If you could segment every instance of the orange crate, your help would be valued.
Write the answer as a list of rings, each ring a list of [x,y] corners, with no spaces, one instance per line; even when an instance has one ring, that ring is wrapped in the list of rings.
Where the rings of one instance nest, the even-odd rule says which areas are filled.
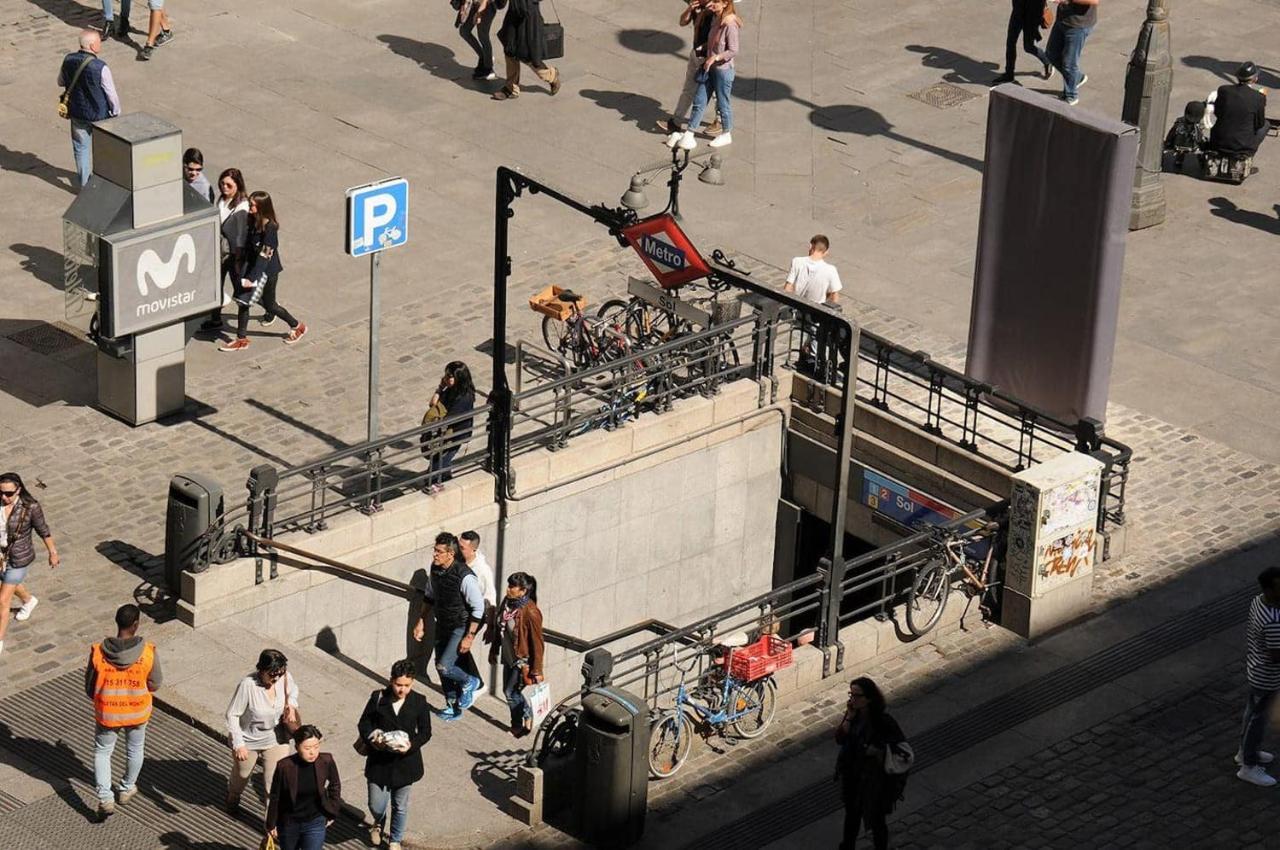
[[[733,651],[730,662],[730,675],[741,681],[753,681],[764,677],[790,665],[793,659],[793,649],[790,643],[772,635],[766,635],[753,643]]]
[[[565,321],[572,315],[573,305],[558,300],[558,295],[567,290],[561,287],[553,285],[549,285],[530,297],[529,302],[531,310],[561,321]],[[588,301],[584,298],[578,302],[578,309],[584,309]]]

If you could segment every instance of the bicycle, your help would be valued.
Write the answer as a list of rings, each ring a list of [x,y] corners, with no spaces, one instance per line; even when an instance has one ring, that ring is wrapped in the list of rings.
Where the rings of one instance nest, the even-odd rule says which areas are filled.
[[[556,299],[570,306],[570,315],[562,320],[546,314],[542,320],[542,335],[547,346],[550,350],[570,357],[575,368],[585,368],[619,359],[629,354],[629,346],[625,339],[613,333],[602,323],[593,320],[581,311],[579,304],[585,298],[565,289],[557,295]]]
[[[704,727],[704,738],[713,730],[723,734],[727,726],[740,738],[755,739],[767,729],[776,712],[777,685],[771,674],[750,682],[737,679],[729,672],[733,649],[724,647],[723,667],[717,666],[690,691],[684,686],[688,675],[701,655],[693,654],[688,664],[683,666],[678,662],[677,647],[672,645],[672,664],[681,674],[673,708],[661,712],[651,725],[649,751],[650,773],[656,779],[667,778],[675,774],[686,762],[692,747],[695,720]]]
[[[958,582],[970,600],[977,597],[984,621],[992,619],[995,597],[994,591],[1002,583],[992,577],[995,548],[994,533],[999,527],[996,523],[988,523],[984,530],[989,544],[979,574],[969,567],[978,563],[965,552],[965,541],[955,536],[954,532],[936,527],[930,530],[935,542],[935,550],[942,558],[933,558],[915,574],[906,608],[906,622],[908,630],[916,636],[922,636],[936,626],[943,613],[953,584]]]

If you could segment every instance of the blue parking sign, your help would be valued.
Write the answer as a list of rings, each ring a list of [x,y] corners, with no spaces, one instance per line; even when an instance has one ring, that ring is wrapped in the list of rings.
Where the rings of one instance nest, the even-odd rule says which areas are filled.
[[[347,204],[346,253],[358,257],[406,244],[408,235],[408,182],[401,177],[349,189],[346,193]]]

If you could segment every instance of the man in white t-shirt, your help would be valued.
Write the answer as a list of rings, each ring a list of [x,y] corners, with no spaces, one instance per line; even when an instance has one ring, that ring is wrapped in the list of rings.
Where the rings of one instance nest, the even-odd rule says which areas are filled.
[[[812,237],[808,256],[793,258],[784,289],[816,304],[831,303],[838,303],[838,294],[843,288],[836,267],[826,262],[825,258],[829,249],[829,240],[825,235],[819,234]]]
[[[483,633],[483,639],[487,640],[495,616],[497,596],[494,571],[478,548],[480,543],[480,536],[473,530],[468,530],[459,535],[459,545],[466,563],[477,578],[486,606]],[[488,687],[484,676],[475,669],[467,670],[480,678],[482,683],[476,694],[483,693]],[[464,669],[475,666],[474,661],[469,654]]]

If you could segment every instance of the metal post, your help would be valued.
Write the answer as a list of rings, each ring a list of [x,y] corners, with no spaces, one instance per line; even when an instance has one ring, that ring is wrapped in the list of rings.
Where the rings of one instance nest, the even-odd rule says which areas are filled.
[[[505,510],[509,473],[507,453],[511,419],[511,396],[505,368],[507,293],[507,283],[511,270],[511,259],[508,253],[509,219],[515,214],[512,205],[518,194],[517,181],[521,176],[503,166],[497,170],[495,216],[492,351],[492,378],[490,426],[490,459],[501,509]]]
[[[370,316],[369,339],[368,392],[368,440],[372,442],[377,439],[379,430],[379,396],[378,392],[380,343],[379,337],[380,307],[379,276],[380,256],[381,251],[370,254]]]
[[[1130,230],[1137,230],[1163,223],[1166,215],[1166,200],[1161,177],[1163,148],[1172,78],[1172,65],[1167,0],[1148,0],[1147,14],[1126,72],[1122,120],[1139,127],[1140,143],[1131,204]]]
[[[825,646],[836,646],[835,670],[829,669],[831,660],[829,652],[824,658],[824,676],[842,669],[843,648],[839,641],[840,610],[843,599],[842,586],[845,576],[846,563],[843,551],[849,490],[853,421],[854,417],[857,358],[860,331],[855,323],[843,316],[835,316],[830,324],[826,325],[828,333],[839,333],[837,329],[848,331],[845,343],[847,364],[843,374],[841,408],[836,417],[836,449],[833,502],[831,512],[831,561],[824,619]],[[839,373],[838,362],[835,371]]]

